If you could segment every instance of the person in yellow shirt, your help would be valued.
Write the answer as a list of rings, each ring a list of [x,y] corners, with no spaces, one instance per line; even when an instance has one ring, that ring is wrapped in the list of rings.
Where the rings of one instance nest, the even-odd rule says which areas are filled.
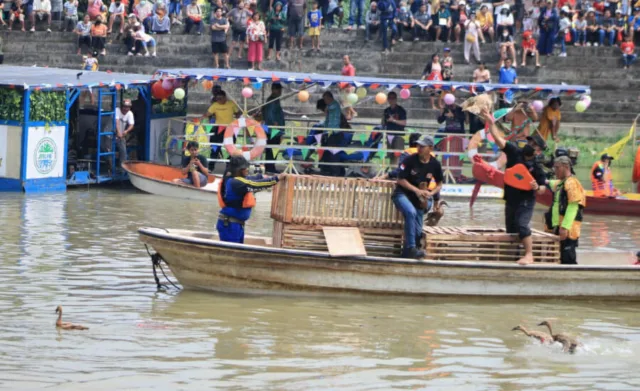
[[[494,43],[494,20],[492,15],[489,11],[487,5],[482,5],[479,12],[476,16],[477,21],[479,22],[484,36],[489,36]]]
[[[540,118],[540,122],[538,130],[546,142],[548,138],[550,134],[555,142],[559,142],[558,134],[561,118],[560,108],[562,104],[559,97],[554,97],[549,100],[548,105],[544,109]]]
[[[224,139],[224,127],[231,124],[241,113],[240,109],[235,102],[228,100],[225,92],[221,89],[215,91],[214,101],[203,116],[203,118],[215,118],[215,123],[223,126],[213,126],[210,135],[210,143],[222,143]],[[217,145],[211,145],[212,154],[212,158],[216,158],[220,156],[221,146]],[[215,162],[209,162],[209,171],[213,171],[215,167]]]

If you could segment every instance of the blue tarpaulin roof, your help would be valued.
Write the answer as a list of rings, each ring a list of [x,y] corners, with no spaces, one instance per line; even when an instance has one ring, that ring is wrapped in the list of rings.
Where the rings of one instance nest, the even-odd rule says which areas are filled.
[[[103,86],[112,86],[119,85],[123,87],[139,84],[147,84],[153,80],[152,75],[100,72],[55,68],[11,66],[3,65],[0,68],[0,86],[15,88],[32,89],[51,89],[68,88],[72,87],[77,88],[95,88]]]
[[[447,91],[459,89],[475,92],[501,91],[524,92],[539,91],[556,95],[569,94],[590,94],[590,86],[579,85],[518,84],[518,85],[507,84],[435,81],[406,79],[396,79],[372,77],[347,77],[339,75],[311,74],[288,72],[254,71],[231,69],[220,69],[188,68],[186,69],[161,69],[156,72],[156,77],[185,77],[199,79],[207,79],[217,81],[235,81],[262,82],[277,81],[283,83],[316,83],[325,87],[341,83],[346,83],[358,87],[379,87],[388,89],[399,88],[435,88]]]

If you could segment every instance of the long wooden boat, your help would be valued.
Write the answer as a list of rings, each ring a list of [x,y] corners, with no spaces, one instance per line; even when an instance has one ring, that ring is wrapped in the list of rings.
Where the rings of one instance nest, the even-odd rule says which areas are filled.
[[[204,188],[196,188],[185,184],[173,183],[173,179],[179,179],[185,177],[180,168],[147,162],[133,161],[127,161],[122,164],[123,169],[128,173],[131,183],[137,188],[145,192],[157,195],[186,199],[204,201],[214,201],[217,196],[217,191],[221,177],[215,175],[209,174],[208,183]]]
[[[612,256],[592,256],[589,265],[536,264],[528,266],[520,266],[512,262],[424,261],[370,256],[354,257],[331,257],[328,252],[273,248],[269,237],[246,237],[245,244],[221,242],[215,233],[159,228],[139,228],[140,240],[154,249],[166,261],[174,275],[185,288],[231,293],[316,295],[347,294],[415,295],[419,296],[442,295],[467,295],[541,298],[558,297],[640,300],[640,267],[631,265],[631,258],[612,265]]]
[[[585,214],[613,215],[630,216],[636,216],[640,217],[640,194],[628,193],[616,198],[608,198],[594,197],[592,191],[587,191],[587,206],[584,210]],[[489,184],[499,188],[504,188],[504,180],[503,182],[504,173],[483,162],[478,163],[474,163],[472,170],[474,178],[481,182]],[[552,194],[548,189],[544,194],[536,197],[538,203],[548,206],[552,205]]]

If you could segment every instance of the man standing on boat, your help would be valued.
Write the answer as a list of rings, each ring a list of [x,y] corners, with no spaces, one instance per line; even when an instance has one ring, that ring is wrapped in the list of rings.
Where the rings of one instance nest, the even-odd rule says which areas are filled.
[[[518,148],[515,144],[506,141],[494,123],[494,119],[489,110],[485,109],[481,112],[481,117],[485,123],[490,124],[489,128],[497,146],[504,152],[507,158],[506,170],[520,164],[524,165],[534,180],[530,182],[531,190],[521,190],[504,183],[505,217],[507,233],[518,234],[525,250],[525,255],[517,262],[522,265],[533,264],[533,240],[531,234],[530,223],[533,213],[536,200],[536,192],[542,195],[545,191],[545,174],[542,167],[536,161],[536,156],[546,149],[546,144],[539,134],[527,137],[527,144],[522,148]]]
[[[219,233],[220,241],[239,243],[244,243],[244,224],[250,217],[252,209],[256,204],[256,200],[253,192],[266,189],[277,184],[280,176],[265,178],[260,175],[249,177],[249,163],[242,155],[237,156],[231,156],[228,169],[221,182],[218,191],[218,201],[221,209],[216,228]]]
[[[554,233],[560,237],[561,261],[562,264],[577,264],[576,257],[576,250],[580,233],[582,218],[582,210],[586,205],[586,197],[584,189],[577,178],[572,174],[571,165],[571,159],[567,156],[561,156],[556,158],[553,166],[556,179],[549,181],[549,187],[554,193],[554,197],[552,206],[549,212],[545,215],[546,225],[552,228]]]
[[[434,146],[434,141],[432,137],[426,136],[417,141],[417,153],[409,156],[403,161],[400,167],[396,188],[392,196],[392,200],[397,208],[403,215],[405,219],[404,232],[404,242],[403,257],[421,259],[425,257],[425,252],[417,247],[422,231],[424,223],[424,214],[433,205],[433,196],[439,192],[442,186],[443,174],[441,164],[432,154]],[[427,183],[426,188],[421,188],[421,183]]]

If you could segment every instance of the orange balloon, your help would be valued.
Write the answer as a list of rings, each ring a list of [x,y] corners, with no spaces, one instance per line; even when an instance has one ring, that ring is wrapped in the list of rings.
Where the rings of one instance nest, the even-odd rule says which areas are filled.
[[[298,92],[298,99],[302,102],[306,102],[308,101],[310,96],[308,91],[304,90]]]
[[[381,105],[385,104],[387,101],[387,96],[385,93],[381,92],[377,93],[375,99],[376,103],[377,103]]]
[[[213,81],[205,79],[202,83],[203,88],[206,90],[211,90],[213,86]]]

